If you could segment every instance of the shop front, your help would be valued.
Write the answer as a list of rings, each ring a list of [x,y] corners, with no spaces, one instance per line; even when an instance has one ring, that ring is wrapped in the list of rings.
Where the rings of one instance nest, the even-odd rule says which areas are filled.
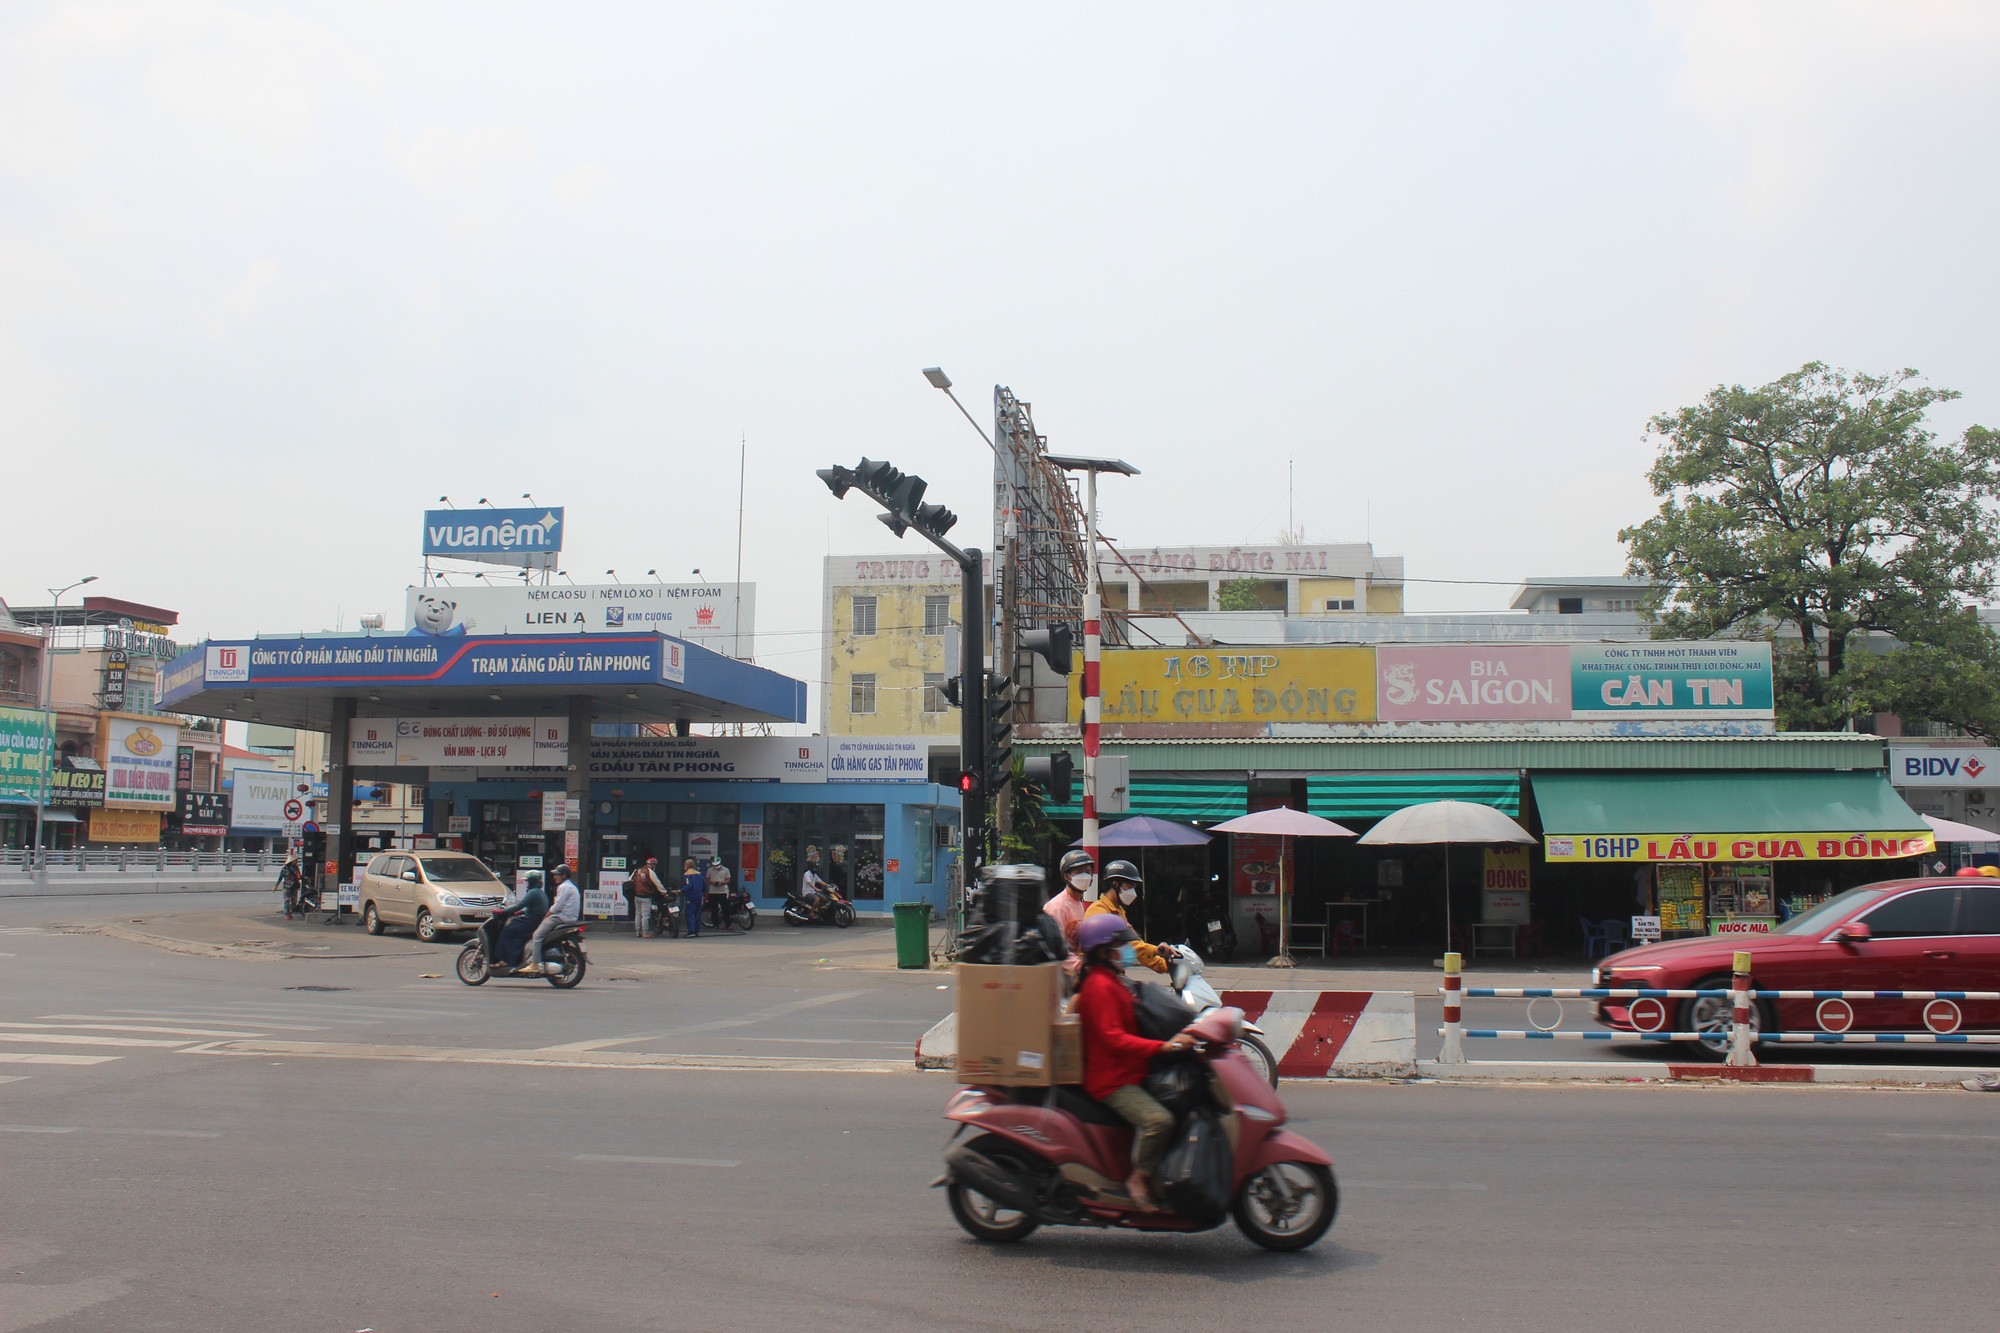
[[[1531,774],[1546,859],[1551,866],[1592,867],[1614,882],[1630,879],[1633,917],[1656,918],[1660,938],[1763,932],[1854,884],[1922,871],[1921,861],[1936,849],[1930,829],[1893,789],[1883,771],[1804,773],[1742,772],[1687,774]]]

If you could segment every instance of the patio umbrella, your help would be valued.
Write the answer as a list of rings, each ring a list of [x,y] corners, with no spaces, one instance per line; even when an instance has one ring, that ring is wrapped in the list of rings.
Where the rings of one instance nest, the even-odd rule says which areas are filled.
[[[2000,843],[2000,833],[1955,821],[1924,815],[1923,820],[1932,829],[1936,841],[1943,843]]]
[[[1289,954],[1289,912],[1287,904],[1288,891],[1284,877],[1289,857],[1289,840],[1294,837],[1354,837],[1353,831],[1330,820],[1288,807],[1277,807],[1240,816],[1213,826],[1213,832],[1252,834],[1281,837],[1279,900],[1279,951],[1269,962],[1268,966],[1289,967],[1296,965]]]
[[[1146,874],[1146,848],[1202,846],[1212,840],[1210,836],[1197,829],[1176,822],[1138,814],[1102,828],[1098,839],[1100,847],[1139,848],[1141,876]],[[1140,928],[1145,929],[1145,902],[1142,898]],[[1070,846],[1082,846],[1080,837]]]
[[[1451,844],[1533,844],[1536,840],[1513,819],[1490,806],[1465,801],[1441,800],[1412,805],[1389,814],[1358,840],[1364,845],[1443,845],[1445,849],[1445,949],[1451,949],[1450,852]]]

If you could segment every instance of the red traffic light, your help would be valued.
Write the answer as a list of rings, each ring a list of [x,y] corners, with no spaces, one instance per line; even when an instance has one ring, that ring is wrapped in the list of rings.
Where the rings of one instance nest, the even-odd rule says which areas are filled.
[[[959,791],[964,794],[973,794],[977,788],[977,776],[970,772],[962,772],[959,778],[958,785]]]

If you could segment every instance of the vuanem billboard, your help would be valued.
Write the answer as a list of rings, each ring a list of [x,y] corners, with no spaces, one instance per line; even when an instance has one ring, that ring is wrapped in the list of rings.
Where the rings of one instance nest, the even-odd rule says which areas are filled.
[[[425,510],[423,528],[423,555],[436,556],[528,567],[552,566],[556,555],[562,550],[564,513],[561,506],[511,509]]]

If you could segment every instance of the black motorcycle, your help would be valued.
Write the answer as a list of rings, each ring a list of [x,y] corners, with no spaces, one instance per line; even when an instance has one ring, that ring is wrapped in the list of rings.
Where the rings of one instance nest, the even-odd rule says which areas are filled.
[[[1227,963],[1234,956],[1238,942],[1228,895],[1219,877],[1212,877],[1206,886],[1183,890],[1179,898],[1183,937],[1206,959],[1215,963]]]
[[[843,929],[852,925],[855,919],[854,909],[838,889],[822,881],[822,886],[815,894],[800,887],[790,890],[782,911],[783,919],[790,925],[829,924]]]
[[[643,895],[636,899],[636,909],[642,914],[641,924],[646,928],[637,932],[640,938],[649,938],[662,936],[677,939],[683,934],[683,910],[678,893],[669,893],[656,900]]]
[[[552,986],[561,989],[573,988],[581,982],[588,967],[583,922],[566,922],[555,926],[542,940],[542,966],[525,965],[512,970],[497,962],[491,951],[496,947],[500,931],[482,928],[474,932],[461,951],[456,962],[457,977],[465,984],[478,987],[493,976],[522,978],[540,976]],[[558,964],[553,970],[545,965],[551,962]]]
[[[704,928],[711,929],[731,928],[744,932],[754,930],[757,918],[757,908],[748,891],[740,887],[732,886],[727,892],[707,894],[704,901]]]
[[[289,863],[280,871],[277,886],[283,896],[283,910],[289,921],[295,913],[303,917],[322,908],[321,890],[311,877],[300,872],[296,865]]]

